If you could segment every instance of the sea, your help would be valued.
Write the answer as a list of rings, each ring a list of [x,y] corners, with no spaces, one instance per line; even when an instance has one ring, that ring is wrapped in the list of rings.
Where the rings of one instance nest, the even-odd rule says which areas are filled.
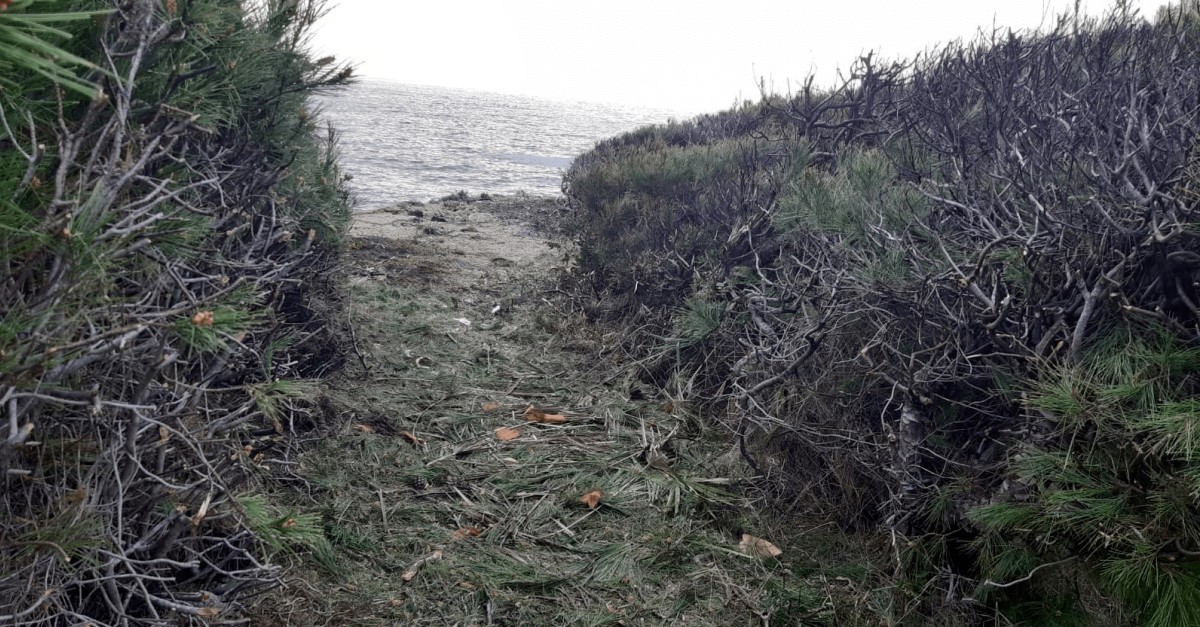
[[[686,118],[686,113],[661,109],[611,104],[552,100],[452,88],[401,84],[381,80],[366,79],[318,98],[325,116],[339,133],[342,168],[352,176],[349,184],[356,198],[356,208],[366,210],[396,205],[403,201],[428,201],[461,191],[469,193],[555,195],[561,193],[562,175],[576,156],[592,148],[596,142],[642,126]]]

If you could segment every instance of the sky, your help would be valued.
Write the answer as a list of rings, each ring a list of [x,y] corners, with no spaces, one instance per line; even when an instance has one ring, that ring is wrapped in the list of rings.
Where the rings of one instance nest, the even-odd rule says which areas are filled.
[[[1074,6],[1069,0],[725,0],[329,0],[330,11],[318,24],[312,41],[315,51],[355,63],[359,76],[411,84],[444,86],[535,96],[554,100],[608,102],[663,108],[686,114],[724,109],[744,99],[756,99],[760,79],[774,92],[786,92],[812,74],[818,85],[832,85],[842,70],[866,51],[875,50],[887,58],[908,58],[938,43],[971,37],[982,27],[1035,28]],[[1130,0],[1143,15],[1152,16],[1164,0]],[[1091,0],[1082,4],[1086,14],[1102,14],[1114,0]]]

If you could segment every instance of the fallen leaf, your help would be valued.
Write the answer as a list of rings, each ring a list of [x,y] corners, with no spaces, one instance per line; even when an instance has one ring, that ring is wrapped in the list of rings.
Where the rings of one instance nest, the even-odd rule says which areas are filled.
[[[603,495],[602,490],[596,489],[586,493],[580,497],[580,501],[590,509],[595,509],[600,502]]]
[[[422,566],[429,562],[441,559],[443,554],[441,550],[435,550],[434,552],[427,556],[418,560],[409,567],[402,575],[402,580],[406,582],[410,581],[415,577]]]
[[[375,429],[368,425],[359,423],[354,425],[353,428],[356,431],[363,433],[374,433]]]
[[[550,414],[531,405],[525,411],[523,415],[526,421],[546,424],[561,424],[567,422],[566,416],[561,414]]]
[[[476,527],[464,527],[453,532],[452,536],[454,540],[461,540],[470,537],[476,537],[481,535],[481,530]]]
[[[783,552],[772,543],[764,539],[747,534],[743,534],[742,539],[738,546],[740,551],[748,555],[762,559],[779,557]]]
[[[482,408],[483,412],[492,412],[498,410],[500,407],[500,405],[494,402],[488,402],[483,403]]]
[[[214,313],[211,311],[200,311],[193,315],[190,322],[195,326],[200,327],[213,326],[214,322]]]
[[[498,441],[510,441],[519,438],[521,434],[519,429],[504,427],[500,427],[495,430],[495,436]]]
[[[203,618],[214,618],[220,615],[220,608],[210,607],[203,607],[196,610],[196,615]]]
[[[412,433],[408,431],[400,431],[399,435],[414,445],[421,445],[425,443],[423,439],[419,438]]]

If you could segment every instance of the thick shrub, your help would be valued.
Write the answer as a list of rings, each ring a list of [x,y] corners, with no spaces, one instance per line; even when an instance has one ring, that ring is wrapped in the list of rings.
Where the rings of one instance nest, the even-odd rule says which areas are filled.
[[[1198,340],[1200,248],[1195,238],[1197,134],[1200,130],[1200,39],[1188,11],[1165,11],[1152,23],[1119,10],[1103,20],[1065,19],[1043,33],[997,33],[973,43],[950,45],[909,64],[883,64],[869,54],[858,61],[845,85],[823,92],[811,88],[725,113],[717,130],[697,134],[698,124],[648,129],[603,144],[574,163],[564,187],[577,213],[588,288],[649,325],[629,343],[649,351],[644,377],[663,384],[672,370],[706,390],[713,415],[728,422],[754,474],[795,510],[828,516],[849,528],[882,528],[895,539],[897,607],[967,620],[995,620],[995,613],[1044,625],[1054,615],[1106,623],[1130,616],[1154,625],[1188,625],[1200,611],[1194,577],[1200,530],[1192,524],[1200,491],[1191,486],[1192,354]],[[701,184],[678,174],[681,156],[730,145],[758,158],[732,161]],[[687,335],[698,301],[722,316],[700,336]],[[684,238],[685,215],[707,245]],[[632,254],[590,254],[609,245]]]
[[[27,624],[128,624],[197,623],[236,618],[239,605],[279,580],[273,554],[314,540],[312,516],[270,510],[254,493],[250,478],[276,469],[300,417],[296,405],[311,387],[302,380],[326,368],[330,345],[308,305],[316,273],[327,264],[347,223],[349,202],[334,156],[333,136],[316,128],[308,95],[349,77],[342,67],[308,57],[304,37],[320,12],[320,2],[305,0],[255,2],[134,0],[114,3],[17,2],[0,14],[0,23],[49,24],[43,10],[104,9],[63,20],[73,32],[35,31],[73,57],[28,41],[20,71],[5,74],[0,135],[0,399],[5,419],[0,429],[0,621]],[[38,72],[45,63],[60,63],[62,72]],[[4,49],[0,61],[12,65],[13,50]]]

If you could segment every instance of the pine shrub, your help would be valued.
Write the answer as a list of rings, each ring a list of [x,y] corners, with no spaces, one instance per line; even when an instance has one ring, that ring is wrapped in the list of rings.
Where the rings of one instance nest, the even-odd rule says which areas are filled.
[[[1113,624],[1185,625],[1200,621],[1197,508],[1195,352],[1200,348],[1200,247],[1195,239],[1200,121],[1200,47],[1193,0],[1144,20],[1122,5],[1100,20],[1067,15],[1042,32],[993,32],[904,62],[861,56],[844,83],[822,91],[808,81],[798,92],[682,123],[647,128],[606,141],[574,161],[563,184],[573,209],[585,295],[619,305],[614,315],[637,324],[625,340],[645,381],[684,388],[725,425],[769,505],[794,515],[820,516],[853,530],[884,531],[894,544],[891,617],[956,623]]]
[[[310,377],[332,366],[338,351],[311,307],[321,272],[333,260],[348,222],[350,202],[336,159],[336,136],[320,126],[311,94],[347,81],[350,71],[328,59],[313,59],[306,48],[307,32],[323,11],[320,0],[64,2],[17,0],[0,13],[0,268],[0,481],[0,624],[202,624],[232,621],[255,595],[279,582],[279,553],[321,544],[313,513],[272,511],[257,491],[256,477],[272,472],[289,453],[292,431],[312,421]]]

